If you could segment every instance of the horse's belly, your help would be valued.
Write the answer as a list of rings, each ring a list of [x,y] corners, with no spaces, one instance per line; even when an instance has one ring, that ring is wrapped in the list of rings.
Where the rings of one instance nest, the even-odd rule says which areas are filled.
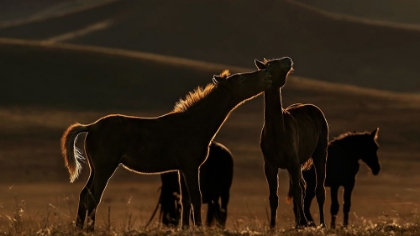
[[[179,168],[174,160],[171,160],[167,158],[160,158],[156,157],[152,158],[142,157],[144,158],[123,157],[121,163],[126,169],[139,173],[148,174],[159,173],[176,170]]]

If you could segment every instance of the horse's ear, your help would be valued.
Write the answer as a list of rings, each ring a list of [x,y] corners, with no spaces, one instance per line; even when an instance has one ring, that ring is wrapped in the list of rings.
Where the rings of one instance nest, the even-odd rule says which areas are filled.
[[[261,61],[260,61],[257,59],[255,59],[254,62],[255,65],[259,70],[266,69],[266,65]]]
[[[376,129],[372,131],[371,135],[375,141],[376,139],[377,141],[379,131],[379,127],[376,128]]]
[[[226,82],[226,78],[224,78],[218,75],[213,75],[213,76],[212,80],[214,84],[224,84]]]

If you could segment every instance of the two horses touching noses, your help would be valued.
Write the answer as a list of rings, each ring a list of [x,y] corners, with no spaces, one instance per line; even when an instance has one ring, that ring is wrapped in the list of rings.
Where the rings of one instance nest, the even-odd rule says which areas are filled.
[[[144,118],[117,114],[113,114],[105,116],[92,123],[87,125],[76,123],[68,127],[61,139],[61,148],[65,163],[70,174],[71,183],[78,177],[81,167],[79,162],[83,159],[82,152],[75,145],[78,135],[82,133],[87,133],[84,146],[86,155],[86,159],[90,169],[90,175],[86,184],[80,194],[76,222],[76,228],[84,228],[86,222],[88,231],[94,230],[96,211],[109,180],[119,165],[131,171],[138,173],[163,173],[178,170],[184,179],[187,190],[182,196],[182,224],[183,228],[189,227],[189,218],[192,206],[194,225],[202,226],[201,211],[201,195],[199,187],[199,167],[207,158],[209,145],[231,112],[244,102],[253,98],[270,89],[278,89],[278,87],[292,69],[293,61],[286,57],[265,64],[265,68],[261,68],[256,71],[230,75],[226,72],[213,76],[213,81],[204,88],[199,87],[177,103],[172,111],[161,116]]]

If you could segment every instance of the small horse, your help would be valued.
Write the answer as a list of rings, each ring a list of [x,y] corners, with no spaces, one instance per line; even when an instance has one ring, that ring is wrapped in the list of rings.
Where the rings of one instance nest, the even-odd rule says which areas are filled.
[[[335,228],[337,214],[339,209],[339,205],[337,197],[339,187],[343,185],[344,191],[344,205],[343,210],[344,216],[343,225],[347,227],[348,223],[349,214],[351,203],[351,196],[356,180],[356,175],[359,169],[359,162],[360,158],[371,170],[373,175],[377,175],[381,168],[377,155],[377,151],[379,146],[377,140],[378,139],[379,127],[371,132],[348,132],[342,134],[330,142],[328,149],[329,154],[326,167],[326,178],[325,185],[331,188],[331,207],[330,211],[332,216],[331,223],[331,228]],[[313,221],[310,211],[310,206],[314,195],[314,191],[316,184],[315,170],[311,169],[302,172],[307,184],[304,200],[304,211],[308,220]]]
[[[86,125],[77,123],[68,127],[61,139],[61,148],[65,163],[70,175],[70,183],[78,177],[81,167],[79,160],[83,159],[82,152],[74,146],[79,133],[87,133],[85,140],[85,151],[90,170],[90,176],[80,195],[76,223],[76,227],[83,228],[87,216],[87,230],[94,230],[96,210],[109,180],[119,165],[131,171],[138,173],[161,173],[178,170],[183,175],[188,192],[183,194],[182,201],[183,208],[182,221],[183,228],[188,227],[191,208],[193,204],[193,221],[197,226],[201,226],[201,194],[199,188],[199,167],[207,158],[209,145],[229,115],[231,111],[244,102],[259,95],[279,79],[277,75],[270,72],[276,72],[280,71],[274,66],[264,70],[230,75],[226,72],[213,76],[213,83],[207,85],[204,89],[199,87],[177,103],[173,111],[158,117],[145,118],[115,114],[105,116],[90,124]]]
[[[230,194],[230,189],[233,177],[233,158],[231,153],[226,147],[219,143],[213,141],[209,148],[209,154],[207,160],[200,166],[200,188],[202,195],[202,204],[208,204],[206,223],[207,227],[215,224],[220,227],[225,227],[227,216],[227,206],[229,202]],[[162,184],[161,188],[161,192],[157,209],[161,204],[159,220],[166,226],[178,226],[181,216],[179,179],[178,172],[168,172],[161,175]],[[185,185],[182,180],[180,182],[183,189],[185,189]],[[154,213],[153,215],[149,222],[153,219]]]
[[[325,189],[324,184],[329,130],[327,121],[322,111],[314,105],[310,104],[295,104],[284,109],[282,105],[281,89],[286,83],[286,79],[290,71],[286,71],[281,77],[272,87],[264,92],[265,98],[265,121],[261,132],[260,143],[260,147],[264,157],[264,169],[269,188],[269,199],[271,211],[270,227],[275,227],[278,204],[278,168],[285,169],[289,172],[290,180],[290,188],[292,192],[295,207],[297,208],[296,221],[296,227],[305,226],[308,224],[303,211],[302,184],[302,177],[301,168],[314,164],[317,175],[317,181],[316,194],[318,202],[320,215],[320,222],[321,226],[325,227],[323,207],[325,200]],[[257,68],[262,70],[278,63],[282,60],[280,59],[274,59],[261,61],[255,60],[255,64]]]

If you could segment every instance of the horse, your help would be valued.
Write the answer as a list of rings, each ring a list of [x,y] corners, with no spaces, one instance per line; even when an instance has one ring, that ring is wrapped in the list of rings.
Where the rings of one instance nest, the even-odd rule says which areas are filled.
[[[271,73],[281,71],[274,66],[267,69],[244,73],[237,73],[232,75],[227,71],[213,77],[213,82],[203,88],[199,87],[188,94],[176,104],[173,110],[158,117],[140,117],[117,114],[107,115],[90,124],[75,123],[66,129],[61,139],[61,149],[65,163],[70,175],[70,182],[74,181],[78,176],[81,169],[82,151],[75,146],[78,135],[82,133],[86,133],[84,146],[86,157],[90,170],[90,174],[86,184],[80,193],[75,227],[83,229],[87,215],[87,231],[94,231],[96,211],[109,180],[119,165],[129,170],[137,173],[158,174],[171,171],[179,171],[183,176],[187,189],[182,198],[183,211],[182,216],[182,228],[189,228],[189,216],[193,205],[193,223],[198,226],[202,226],[201,213],[201,194],[199,188],[199,166],[206,160],[210,143],[232,111],[241,104],[259,95],[273,85],[278,78]]]
[[[208,204],[206,223],[207,227],[215,225],[224,228],[226,224],[227,216],[227,206],[229,202],[230,194],[230,189],[233,177],[233,158],[231,152],[225,146],[220,143],[213,141],[209,148],[209,154],[207,160],[200,166],[200,188],[202,195],[202,204]],[[181,216],[179,179],[178,172],[170,172],[161,174],[162,186],[158,204],[154,213],[149,221],[148,225],[153,218],[160,204],[160,209],[159,220],[166,226],[178,226]],[[181,177],[181,185],[184,190],[185,185]]]
[[[293,203],[297,210],[297,214],[295,215],[296,227],[307,226],[308,222],[303,211],[303,200],[302,195],[303,181],[301,168],[306,168],[314,164],[316,171],[317,181],[316,194],[319,207],[321,227],[325,227],[323,206],[325,201],[325,189],[324,185],[325,175],[325,168],[328,150],[327,151],[329,133],[329,129],[327,121],[322,111],[316,106],[312,104],[295,104],[284,109],[282,103],[281,89],[286,83],[287,75],[293,71],[288,71],[269,89],[264,92],[264,101],[265,105],[264,116],[264,124],[261,132],[260,141],[260,146],[264,159],[264,171],[269,190],[269,200],[271,212],[270,219],[270,224],[271,228],[275,228],[278,203],[278,168],[285,169],[289,172],[290,186],[293,197]],[[263,70],[275,64],[279,63],[279,59],[265,60],[263,61],[255,60],[255,64],[258,69]]]
[[[351,203],[351,196],[356,180],[356,175],[359,170],[359,160],[362,160],[371,170],[375,176],[379,173],[381,166],[378,158],[377,151],[379,146],[377,140],[378,139],[379,127],[371,132],[348,132],[340,135],[329,143],[328,150],[329,155],[326,166],[326,175],[325,186],[330,187],[331,191],[331,206],[330,211],[332,216],[331,221],[331,228],[335,228],[336,224],[336,219],[339,208],[339,204],[337,196],[339,187],[343,185],[344,191],[344,201],[343,214],[344,212],[343,226],[348,226],[349,214]],[[316,184],[315,170],[312,168],[303,172],[303,176],[307,183],[304,200],[304,211],[308,220],[313,221],[310,211],[311,202],[314,197],[314,191]]]

